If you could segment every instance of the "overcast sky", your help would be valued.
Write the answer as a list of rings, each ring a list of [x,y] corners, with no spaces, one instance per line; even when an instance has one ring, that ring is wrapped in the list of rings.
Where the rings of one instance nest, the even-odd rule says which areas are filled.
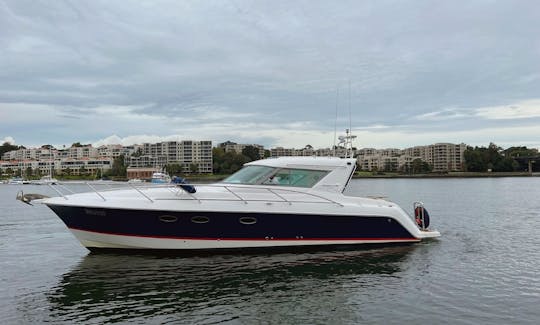
[[[74,142],[99,144],[115,143],[128,144],[179,139],[226,141],[288,147],[328,147],[333,144],[335,124],[340,132],[352,125],[357,147],[398,148],[442,142],[464,143],[487,146],[491,141],[505,148],[516,144],[540,148],[540,1],[243,1],[110,1],[48,1],[0,0],[0,140],[26,146],[69,145]]]

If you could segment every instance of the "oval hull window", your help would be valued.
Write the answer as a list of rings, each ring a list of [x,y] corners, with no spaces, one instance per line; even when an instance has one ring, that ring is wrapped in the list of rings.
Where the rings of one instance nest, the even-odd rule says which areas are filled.
[[[209,218],[205,216],[195,216],[191,218],[191,221],[194,223],[202,224],[207,223],[209,222]]]
[[[243,224],[249,225],[254,224],[257,222],[257,219],[253,217],[241,217],[240,219],[239,217],[239,222]]]
[[[179,219],[175,216],[169,215],[163,215],[159,217],[159,220],[163,222],[170,223],[175,222]]]

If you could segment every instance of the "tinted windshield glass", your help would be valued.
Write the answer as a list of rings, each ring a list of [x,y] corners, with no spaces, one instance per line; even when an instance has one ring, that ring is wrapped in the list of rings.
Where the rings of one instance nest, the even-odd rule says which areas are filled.
[[[230,176],[223,181],[225,183],[250,184],[258,184],[268,177],[276,169],[272,167],[250,165],[252,166],[247,166]]]
[[[328,171],[315,170],[295,169],[280,169],[275,173],[273,174],[264,181],[263,184],[268,185],[290,186],[301,187],[312,187],[328,173]]]

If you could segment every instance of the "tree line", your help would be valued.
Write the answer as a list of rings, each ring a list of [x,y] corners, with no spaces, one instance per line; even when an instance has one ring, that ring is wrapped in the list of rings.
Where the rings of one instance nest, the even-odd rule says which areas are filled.
[[[470,172],[487,172],[485,171],[500,172],[526,171],[529,167],[513,158],[522,157],[538,156],[538,149],[530,149],[524,146],[516,147],[511,147],[507,149],[503,149],[495,144],[491,142],[488,147],[467,147],[464,156],[466,170]]]

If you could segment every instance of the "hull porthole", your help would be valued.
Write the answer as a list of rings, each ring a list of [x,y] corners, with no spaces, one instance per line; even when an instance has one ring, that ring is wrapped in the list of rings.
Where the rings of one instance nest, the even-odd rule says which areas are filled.
[[[205,216],[195,216],[191,218],[191,222],[201,224],[207,223],[209,222],[209,218]]]
[[[161,215],[163,216],[159,216],[159,220],[166,223],[170,223],[178,221],[178,218],[176,216],[168,215]]]
[[[250,225],[257,223],[257,219],[253,217],[242,217],[238,219],[241,224]]]

